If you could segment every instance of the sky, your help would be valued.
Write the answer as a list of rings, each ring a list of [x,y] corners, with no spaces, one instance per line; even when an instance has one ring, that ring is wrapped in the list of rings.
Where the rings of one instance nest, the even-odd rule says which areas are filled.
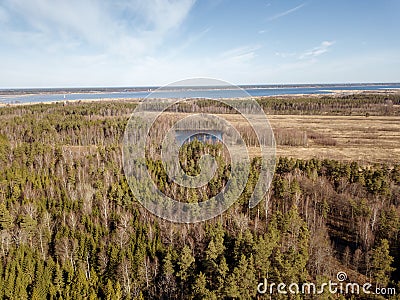
[[[251,0],[93,0],[0,0],[0,88],[80,87],[113,86],[160,86],[179,80],[196,77],[210,77],[237,84],[349,83],[354,82],[400,82],[400,0]]]

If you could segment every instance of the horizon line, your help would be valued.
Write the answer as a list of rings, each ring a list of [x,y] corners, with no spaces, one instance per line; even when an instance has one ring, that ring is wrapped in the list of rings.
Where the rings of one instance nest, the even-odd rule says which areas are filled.
[[[47,90],[51,91],[58,90],[84,90],[88,91],[98,89],[109,90],[132,89],[159,89],[165,87],[173,89],[180,88],[205,88],[203,87],[214,88],[234,87],[236,86],[240,88],[257,87],[293,87],[316,86],[346,86],[369,85],[399,85],[400,81],[398,82],[347,82],[325,83],[263,83],[245,84],[229,85],[231,84],[223,85],[184,85],[180,86],[162,85],[149,85],[127,86],[70,86],[72,87],[65,86],[43,87],[0,87],[0,91],[18,91]]]

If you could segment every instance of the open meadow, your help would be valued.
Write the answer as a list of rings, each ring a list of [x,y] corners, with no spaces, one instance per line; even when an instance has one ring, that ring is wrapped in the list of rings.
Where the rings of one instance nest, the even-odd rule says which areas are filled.
[[[390,163],[399,162],[400,158],[400,117],[388,116],[374,116],[370,117],[358,116],[316,116],[282,115],[274,115],[269,117],[270,122],[276,133],[278,142],[277,149],[277,155],[305,159],[315,158],[324,159],[330,159],[352,161],[358,161],[363,164],[382,163]],[[279,143],[280,138],[285,132],[304,139],[304,143],[299,145],[290,145],[290,141],[283,143]]]

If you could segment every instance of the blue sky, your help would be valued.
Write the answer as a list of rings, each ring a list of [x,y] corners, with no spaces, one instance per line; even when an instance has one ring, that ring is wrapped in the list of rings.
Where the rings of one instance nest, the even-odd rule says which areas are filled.
[[[238,84],[312,83],[365,82],[400,82],[400,42],[398,29],[400,25],[400,1],[394,0],[267,0],[263,1],[225,0],[142,0],[103,0],[0,0],[0,88],[23,87],[135,86],[162,85],[192,77],[211,77]]]

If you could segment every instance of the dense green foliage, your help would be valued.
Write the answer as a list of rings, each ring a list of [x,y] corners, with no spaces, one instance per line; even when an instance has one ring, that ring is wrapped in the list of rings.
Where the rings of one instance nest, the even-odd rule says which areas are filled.
[[[0,116],[0,299],[250,299],[256,297],[258,283],[267,277],[270,282],[314,282],[334,277],[339,270],[353,275],[352,281],[370,281],[379,285],[397,286],[399,276],[395,269],[400,263],[399,243],[400,165],[362,166],[355,162],[349,163],[327,160],[298,160],[281,158],[278,163],[272,189],[259,206],[250,211],[246,205],[252,186],[251,181],[240,200],[223,215],[207,222],[188,225],[174,224],[158,219],[146,211],[132,196],[122,172],[120,143],[128,116],[135,103],[77,103],[66,107],[59,104],[1,108]],[[194,142],[182,148],[184,168],[196,175],[196,156],[207,147]],[[223,185],[229,175],[229,169],[221,158],[215,185],[204,190],[205,195],[211,195]],[[171,183],[163,175],[159,160],[148,160],[154,175],[165,190],[172,190]],[[249,181],[257,179],[257,168],[253,168]],[[182,201],[187,201],[186,194],[177,192]],[[207,146],[214,152],[219,146]],[[274,299],[288,298],[274,294]]]

